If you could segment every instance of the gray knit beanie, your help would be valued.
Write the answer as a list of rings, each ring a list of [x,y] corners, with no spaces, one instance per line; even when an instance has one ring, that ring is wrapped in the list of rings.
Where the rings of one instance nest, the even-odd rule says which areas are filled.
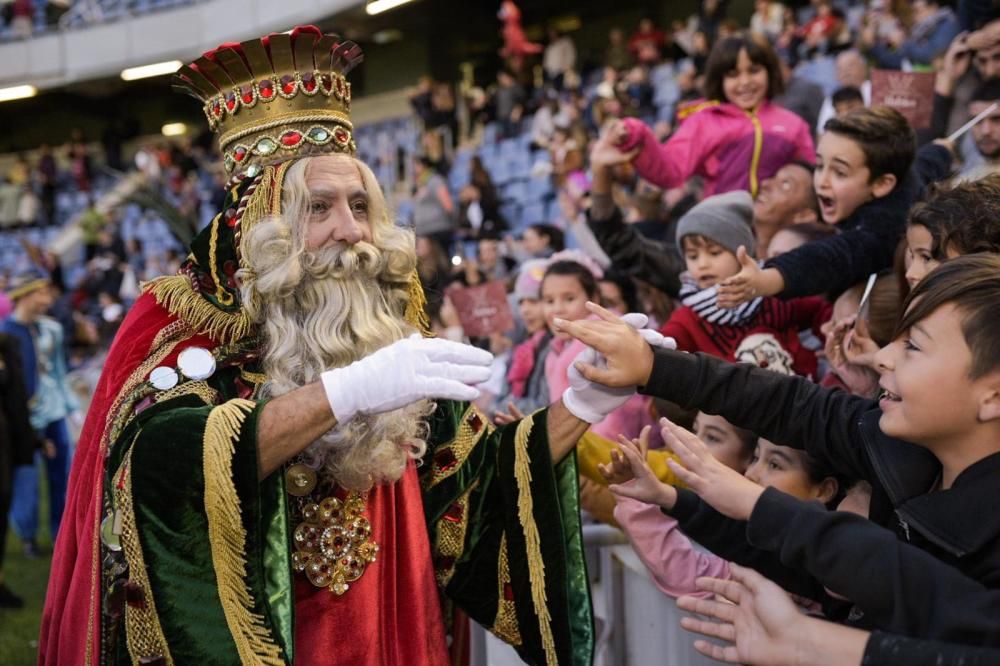
[[[735,254],[740,245],[745,246],[747,252],[751,257],[755,257],[755,242],[752,228],[753,202],[751,195],[747,191],[737,190],[709,197],[698,203],[682,216],[677,226],[676,239],[677,249],[683,254],[682,237],[689,235],[700,235],[717,243]]]

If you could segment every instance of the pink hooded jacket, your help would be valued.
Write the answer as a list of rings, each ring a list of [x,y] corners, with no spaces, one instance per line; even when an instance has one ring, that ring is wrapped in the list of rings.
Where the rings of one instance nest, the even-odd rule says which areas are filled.
[[[616,495],[617,502],[614,512],[615,519],[626,533],[636,553],[648,570],[655,584],[664,594],[675,598],[686,595],[712,599],[714,593],[698,590],[695,586],[695,579],[704,576],[725,579],[730,579],[730,565],[727,560],[710,553],[697,550],[692,541],[680,531],[677,521],[663,513],[659,506]]]
[[[660,144],[650,128],[641,121],[631,118],[623,120],[629,133],[619,148],[627,153],[637,147],[641,149],[633,162],[638,175],[655,185],[665,188],[676,188],[696,174],[705,180],[704,196],[742,189],[756,196],[761,181],[772,176],[785,164],[798,159],[812,165],[815,161],[815,151],[810,128],[798,115],[766,100],[753,114],[730,103],[706,102],[685,118],[676,131],[664,144]]]

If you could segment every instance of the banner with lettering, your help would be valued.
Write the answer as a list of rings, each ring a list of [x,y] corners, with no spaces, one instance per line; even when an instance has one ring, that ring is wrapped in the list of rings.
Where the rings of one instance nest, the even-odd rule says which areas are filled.
[[[871,106],[886,106],[894,109],[904,116],[914,129],[928,129],[932,122],[935,74],[931,72],[905,72],[894,70],[872,70],[871,75],[872,90],[871,99]]]
[[[471,338],[480,337],[488,337],[492,334],[510,331],[514,329],[514,319],[507,297],[506,287],[503,281],[494,281],[471,287],[449,290],[447,294],[455,308],[466,335]]]

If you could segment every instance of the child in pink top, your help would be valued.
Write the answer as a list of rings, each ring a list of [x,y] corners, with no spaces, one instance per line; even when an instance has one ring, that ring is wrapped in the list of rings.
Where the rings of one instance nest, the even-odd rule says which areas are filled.
[[[707,62],[704,88],[708,101],[679,112],[680,126],[662,146],[649,127],[637,119],[625,119],[612,129],[619,149],[625,152],[637,151],[633,164],[639,176],[665,189],[676,188],[697,174],[705,181],[704,196],[742,189],[756,196],[760,182],[772,176],[787,163],[797,161],[815,164],[815,153],[811,130],[805,120],[770,101],[784,89],[776,53],[766,42],[749,36],[738,36],[721,40],[713,49]]]
[[[631,441],[620,436],[620,450],[613,452],[611,464],[598,466],[618,501],[614,514],[615,518],[629,537],[635,551],[649,570],[657,587],[672,598],[683,595],[712,596],[697,589],[694,584],[697,577],[706,576],[726,579],[730,576],[729,562],[719,556],[696,549],[691,540],[680,531],[677,521],[660,510],[661,503],[673,504],[663,499],[667,486],[654,476],[645,459],[650,430],[644,429],[639,438]],[[800,450],[774,444],[762,439],[756,440],[750,458],[746,457],[746,444],[754,435],[735,428],[719,417],[698,413],[694,433],[704,441],[715,458],[730,468],[743,472],[746,477],[763,486],[771,486],[801,499],[816,499],[829,504],[838,498],[841,490],[835,477],[827,476]],[[664,439],[670,441],[665,427]]]
[[[546,321],[553,334],[548,354],[545,359],[545,372],[550,396],[560,396],[569,387],[568,370],[585,345],[564,333],[556,332],[552,323],[553,319],[577,320],[590,316],[585,306],[587,300],[598,301],[600,294],[597,281],[602,275],[600,268],[591,260],[577,252],[568,251],[553,256],[553,261],[548,267],[542,282],[541,295]],[[606,438],[612,439],[623,432],[631,437],[637,436],[642,427],[653,423],[653,417],[650,411],[650,398],[636,394],[602,421],[593,425],[590,430]]]

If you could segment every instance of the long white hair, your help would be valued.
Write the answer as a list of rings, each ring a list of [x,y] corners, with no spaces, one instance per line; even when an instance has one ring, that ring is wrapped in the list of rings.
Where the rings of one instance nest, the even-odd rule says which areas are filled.
[[[413,233],[393,224],[382,192],[371,170],[357,159],[336,155],[333,159],[350,159],[357,168],[368,196],[368,219],[372,229],[372,243],[339,244],[316,251],[307,250],[304,227],[309,218],[310,194],[306,180],[308,165],[314,158],[302,158],[289,168],[283,182],[282,215],[261,221],[245,234],[240,248],[250,269],[240,273],[242,299],[251,318],[259,324],[264,338],[263,365],[267,380],[262,389],[265,397],[276,397],[318,380],[322,371],[346,366],[416,331],[403,319],[408,297],[408,282],[416,266]],[[395,481],[402,475],[409,459],[420,459],[426,450],[426,419],[433,406],[423,401],[395,411],[370,417],[360,416],[331,430],[303,451],[304,462],[320,471],[322,476],[350,490],[364,490],[375,484]]]

